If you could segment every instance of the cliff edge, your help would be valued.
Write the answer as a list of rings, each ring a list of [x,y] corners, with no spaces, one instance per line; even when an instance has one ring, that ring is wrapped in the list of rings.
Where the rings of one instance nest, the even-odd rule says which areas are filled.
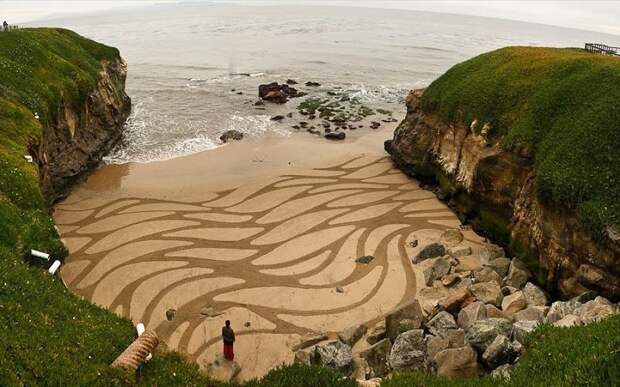
[[[439,196],[446,199],[462,218],[525,261],[548,289],[564,297],[574,296],[590,288],[616,300],[620,295],[620,154],[620,73],[620,59],[589,54],[582,50],[520,47],[510,47],[485,54],[455,66],[424,90],[413,91],[407,98],[407,116],[384,146],[394,161],[403,171],[424,181],[437,184]]]

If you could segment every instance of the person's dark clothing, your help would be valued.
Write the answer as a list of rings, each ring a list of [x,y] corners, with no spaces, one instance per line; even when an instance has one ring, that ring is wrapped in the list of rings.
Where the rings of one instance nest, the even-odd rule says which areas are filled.
[[[235,342],[235,335],[234,331],[231,327],[227,327],[226,326],[222,327],[222,337],[225,344],[231,344]]]

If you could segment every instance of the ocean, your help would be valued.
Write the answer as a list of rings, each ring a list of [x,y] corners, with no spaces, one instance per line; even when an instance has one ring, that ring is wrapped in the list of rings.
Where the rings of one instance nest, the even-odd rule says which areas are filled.
[[[120,9],[33,22],[32,26],[55,26],[69,28],[87,37],[119,48],[128,65],[127,92],[133,100],[133,108],[122,143],[104,160],[109,163],[144,162],[168,159],[220,147],[219,136],[228,129],[240,130],[248,136],[286,136],[295,131],[289,123],[278,123],[269,119],[274,115],[293,112],[303,99],[293,99],[285,105],[256,107],[258,84],[293,79],[299,82],[298,88],[314,97],[325,97],[334,92],[343,93],[374,109],[379,108],[395,112],[405,111],[403,101],[409,90],[427,85],[453,65],[483,52],[510,45],[582,47],[587,40],[620,46],[620,36],[498,19],[416,11],[345,7],[281,5],[265,6],[201,3],[169,3]],[[321,88],[309,88],[302,85],[307,81],[320,82]]]

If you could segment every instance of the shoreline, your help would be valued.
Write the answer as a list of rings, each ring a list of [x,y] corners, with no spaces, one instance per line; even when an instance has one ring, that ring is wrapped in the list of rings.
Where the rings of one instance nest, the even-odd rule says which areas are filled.
[[[71,290],[97,304],[156,330],[170,349],[177,349],[206,370],[219,352],[219,331],[224,319],[231,319],[238,334],[238,361],[241,366],[240,381],[261,376],[276,365],[293,362],[294,348],[309,335],[326,333],[330,339],[348,327],[365,323],[371,327],[393,309],[416,298],[428,309],[448,291],[440,288],[425,288],[423,272],[429,262],[411,266],[409,259],[427,244],[438,240],[444,230],[460,226],[457,216],[434,196],[394,167],[383,149],[383,140],[391,135],[395,125],[385,125],[381,129],[349,137],[343,142],[333,142],[294,132],[290,137],[249,138],[216,149],[171,160],[146,164],[106,165],[95,171],[67,200],[56,205],[55,219],[70,253],[60,273]],[[471,231],[466,231],[464,244],[476,251],[483,241]],[[369,265],[356,264],[354,260],[366,254],[375,257]],[[355,356],[368,345],[361,339],[353,350]],[[470,264],[476,268],[478,257],[473,253]],[[412,240],[420,241],[415,248],[407,244]],[[172,321],[167,320],[168,313],[175,314]]]

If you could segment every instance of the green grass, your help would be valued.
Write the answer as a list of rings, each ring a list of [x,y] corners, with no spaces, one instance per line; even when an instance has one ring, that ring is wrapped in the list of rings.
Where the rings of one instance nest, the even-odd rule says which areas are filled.
[[[381,387],[423,386],[425,387],[482,386],[496,387],[507,386],[616,386],[620,384],[620,316],[614,316],[606,320],[583,327],[560,328],[544,325],[526,337],[525,352],[512,372],[510,382],[494,379],[489,374],[479,378],[455,380],[418,372],[400,373],[382,383]]]
[[[431,84],[422,95],[422,107],[427,111],[437,112],[447,120],[461,119],[467,127],[478,118],[477,131],[487,121],[495,126],[489,139],[507,148],[519,145],[527,147],[535,157],[536,187],[538,198],[544,203],[560,211],[576,214],[585,230],[596,239],[601,239],[606,226],[619,227],[620,220],[620,136],[620,59],[587,53],[579,49],[509,47],[481,55],[455,66]]]

